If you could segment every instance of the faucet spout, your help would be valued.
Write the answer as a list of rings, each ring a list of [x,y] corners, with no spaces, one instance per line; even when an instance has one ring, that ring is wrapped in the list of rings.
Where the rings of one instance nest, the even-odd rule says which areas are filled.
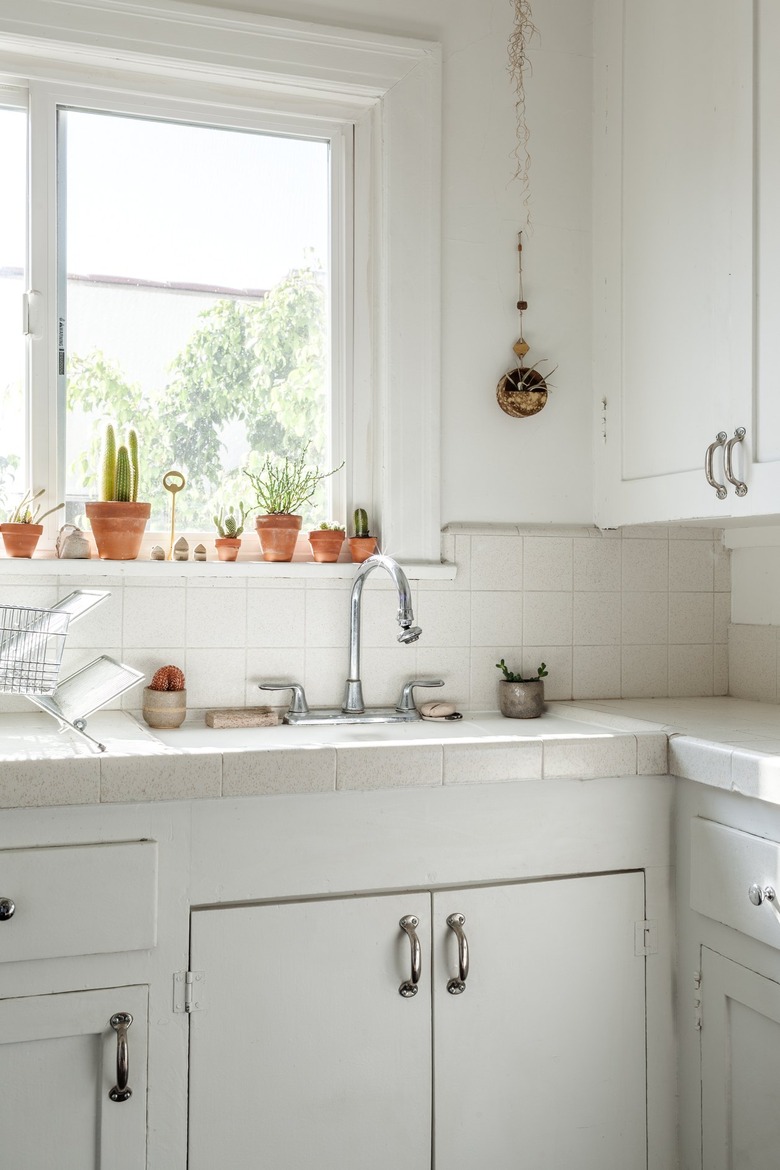
[[[365,711],[360,674],[360,655],[362,592],[367,576],[376,568],[384,569],[392,579],[398,594],[398,610],[397,619],[402,631],[398,637],[399,642],[408,643],[416,641],[422,631],[414,625],[411,590],[407,577],[400,565],[392,558],[384,554],[374,554],[361,564],[354,579],[350,601],[350,636],[349,669],[342,708],[343,714],[361,714]]]

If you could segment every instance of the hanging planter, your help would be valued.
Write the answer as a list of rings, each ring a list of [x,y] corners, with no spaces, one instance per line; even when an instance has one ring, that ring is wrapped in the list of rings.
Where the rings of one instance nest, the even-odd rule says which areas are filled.
[[[518,295],[517,308],[519,315],[520,336],[513,347],[520,364],[502,376],[497,386],[497,401],[502,410],[510,416],[522,418],[536,415],[545,405],[548,398],[548,385],[545,377],[537,368],[546,358],[530,366],[521,364],[531,349],[523,334],[523,315],[528,306],[524,296],[522,265],[522,233],[518,233]]]

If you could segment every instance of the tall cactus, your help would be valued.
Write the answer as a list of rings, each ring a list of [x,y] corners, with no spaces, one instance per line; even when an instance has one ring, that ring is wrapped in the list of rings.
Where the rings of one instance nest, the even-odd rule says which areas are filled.
[[[116,483],[114,497],[116,502],[130,502],[132,495],[132,471],[129,452],[127,447],[123,445],[118,448],[116,460]]]
[[[355,536],[359,538],[364,538],[369,537],[368,519],[366,510],[358,507],[354,512],[354,518]]]
[[[113,424],[108,424],[105,431],[101,461],[100,480],[100,498],[104,501],[111,501],[115,499],[116,467],[117,456],[116,447],[116,438]]]
[[[138,498],[139,482],[138,434],[134,429],[130,429],[128,435],[128,447],[131,471],[131,493],[129,498],[133,502],[137,502]]]

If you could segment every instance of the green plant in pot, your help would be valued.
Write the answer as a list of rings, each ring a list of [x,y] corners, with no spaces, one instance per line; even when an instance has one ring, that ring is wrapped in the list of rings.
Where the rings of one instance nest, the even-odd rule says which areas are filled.
[[[99,479],[101,500],[86,502],[86,513],[91,525],[100,559],[131,560],[137,558],[151,510],[151,503],[138,501],[139,477],[138,435],[131,429],[128,433],[126,444],[117,446],[115,428],[108,423],[104,435]]]
[[[151,727],[159,729],[172,729],[181,725],[186,716],[186,695],[185,676],[179,667],[168,665],[156,670],[148,687],[144,688],[142,713],[145,721]]]
[[[239,502],[237,512],[231,504],[226,512],[222,505],[212,519],[219,534],[215,541],[219,561],[235,561],[241,545],[241,537],[248,511],[243,502]]]
[[[499,705],[502,715],[509,718],[535,718],[541,716],[544,710],[544,685],[542,680],[548,673],[544,661],[538,666],[536,674],[527,678],[510,670],[503,659],[495,665],[502,671],[504,678],[499,683]]]
[[[350,551],[353,562],[360,563],[364,561],[377,550],[377,539],[370,534],[367,513],[365,509],[357,508],[354,513],[354,523],[355,535],[349,538]]]
[[[256,526],[264,561],[291,561],[303,519],[298,510],[312,499],[320,482],[337,472],[344,464],[325,473],[305,465],[308,443],[298,456],[281,459],[267,455],[259,473],[244,469],[256,494],[257,510],[262,513],[256,517]]]
[[[64,507],[63,502],[41,513],[41,504],[36,503],[45,492],[45,487],[36,492],[28,491],[18,505],[11,513],[8,521],[0,524],[0,529],[7,556],[18,558],[32,558],[43,530],[42,519]]]
[[[309,541],[312,551],[314,561],[320,563],[334,563],[338,560],[345,538],[345,530],[343,526],[337,523],[323,522],[318,529],[309,532]]]

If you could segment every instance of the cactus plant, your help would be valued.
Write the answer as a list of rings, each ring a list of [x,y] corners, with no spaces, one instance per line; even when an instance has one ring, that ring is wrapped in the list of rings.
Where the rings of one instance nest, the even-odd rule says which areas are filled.
[[[150,690],[161,691],[181,691],[185,689],[185,677],[181,669],[172,665],[167,665],[158,669],[153,676],[149,688]]]
[[[131,502],[132,492],[132,472],[129,453],[127,446],[121,445],[117,452],[114,498],[115,502]]]
[[[101,484],[100,499],[104,501],[113,501],[114,493],[116,478],[116,439],[113,424],[108,424],[105,430],[101,460],[100,480]]]
[[[360,538],[366,538],[370,537],[367,512],[362,508],[356,508],[354,512],[354,519],[355,537]]]
[[[139,485],[138,433],[133,429],[129,430],[126,444],[117,447],[115,427],[111,424],[107,424],[105,432],[102,451],[100,472],[101,500],[107,502],[137,502]]]
[[[28,491],[11,514],[7,523],[31,525],[38,524],[49,515],[65,506],[63,502],[41,514],[40,509],[42,505],[34,503],[45,493],[46,488],[42,488],[33,494],[32,490]]]
[[[248,511],[241,500],[238,506],[238,513],[231,504],[225,514],[224,507],[220,506],[219,512],[214,515],[213,520],[221,538],[238,538],[244,532],[244,524]]]
[[[128,448],[131,470],[131,493],[130,498],[132,502],[137,502],[138,496],[139,474],[138,439],[137,433],[134,429],[130,429],[128,433]]]

